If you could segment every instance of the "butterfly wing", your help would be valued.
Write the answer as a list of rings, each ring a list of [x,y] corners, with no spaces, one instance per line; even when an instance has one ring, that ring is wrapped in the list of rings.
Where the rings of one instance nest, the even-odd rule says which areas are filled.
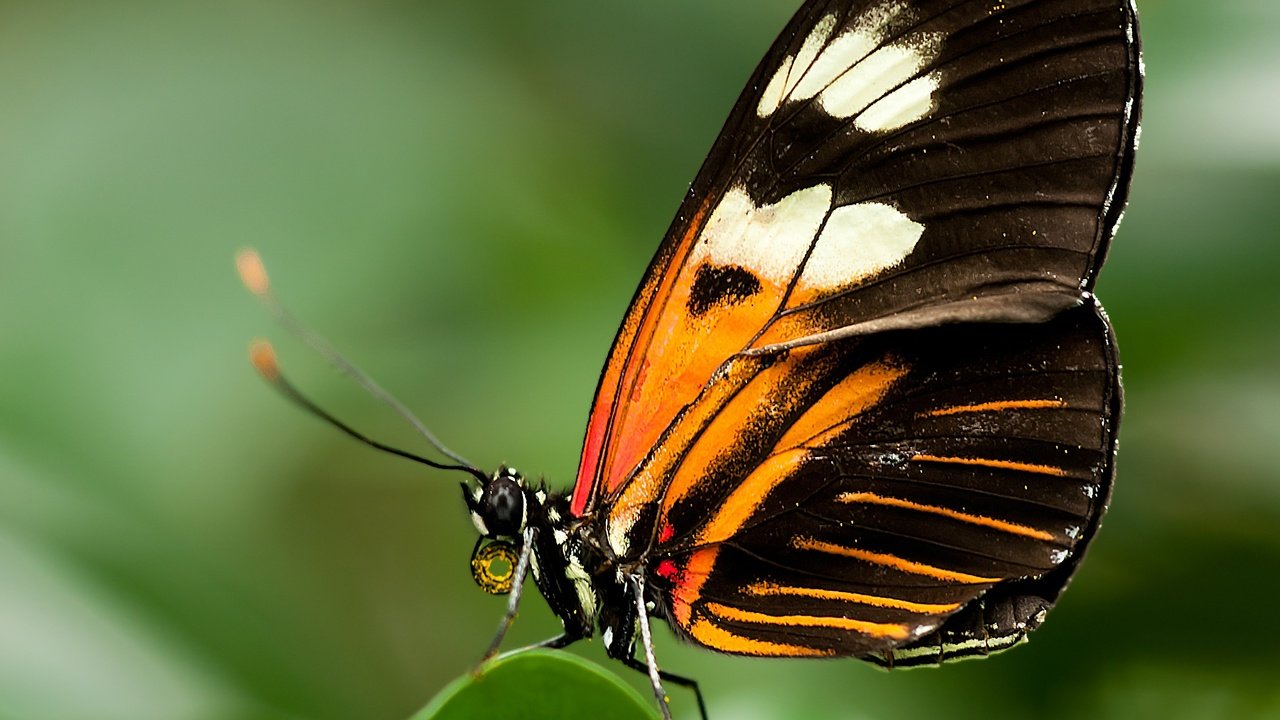
[[[1120,396],[1114,345],[1104,316],[1092,303],[1038,324],[947,326],[850,339],[795,349],[755,372],[748,372],[672,468],[662,501],[639,513],[632,528],[655,535],[646,550],[653,584],[666,601],[667,618],[691,640],[720,651],[758,655],[870,655],[884,663],[926,662],[1001,649],[1029,633],[1056,599],[1092,536],[1109,496]]]
[[[676,432],[701,432],[688,416],[707,413],[704,392],[734,387],[727,380],[763,362],[729,362],[749,350],[768,352],[893,330],[966,322],[1042,322],[1079,303],[1092,283],[1120,214],[1132,164],[1140,81],[1134,12],[1128,0],[814,0],[803,5],[756,70],[679,211],[631,304],[605,366],[589,422],[570,510],[579,517],[609,506],[611,536],[627,541],[644,506],[659,500],[669,479],[653,474],[689,443]]]

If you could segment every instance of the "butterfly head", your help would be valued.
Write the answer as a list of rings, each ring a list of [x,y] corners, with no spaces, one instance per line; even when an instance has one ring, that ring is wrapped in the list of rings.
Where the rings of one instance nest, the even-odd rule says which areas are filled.
[[[478,487],[463,482],[463,493],[472,521],[480,535],[471,559],[473,577],[480,587],[491,594],[504,594],[510,591],[520,551],[522,537],[528,521],[529,503],[523,477],[513,468],[502,466]]]

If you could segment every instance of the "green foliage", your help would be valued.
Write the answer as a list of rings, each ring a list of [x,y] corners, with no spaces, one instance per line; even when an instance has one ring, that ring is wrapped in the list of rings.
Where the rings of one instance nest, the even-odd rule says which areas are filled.
[[[521,718],[525,720],[560,720],[573,717],[625,720],[649,720],[658,716],[653,699],[644,698],[631,687],[623,684],[612,674],[575,656],[553,651],[528,651],[498,658],[480,668],[479,673],[461,676],[448,685],[421,711],[410,720],[488,720],[492,718]]]

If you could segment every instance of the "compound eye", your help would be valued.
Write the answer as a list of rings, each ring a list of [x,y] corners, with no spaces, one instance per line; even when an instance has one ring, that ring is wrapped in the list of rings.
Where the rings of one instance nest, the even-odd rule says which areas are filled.
[[[492,481],[487,487],[483,501],[486,526],[492,535],[518,535],[521,531],[524,519],[524,498],[522,490],[516,481],[507,477],[500,476]]]
[[[482,546],[478,545],[471,559],[471,565],[474,581],[487,593],[498,595],[507,594],[511,591],[519,555],[514,546],[502,541],[496,541]]]

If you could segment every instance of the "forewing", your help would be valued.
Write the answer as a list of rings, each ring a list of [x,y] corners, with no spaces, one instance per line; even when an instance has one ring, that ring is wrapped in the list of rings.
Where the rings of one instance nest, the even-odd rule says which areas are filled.
[[[703,395],[720,409],[663,473],[670,479],[653,503],[615,508],[608,531],[613,548],[644,557],[672,624],[694,641],[721,651],[759,655],[871,655],[889,664],[901,647],[901,665],[1005,648],[1034,627],[1057,598],[1093,534],[1109,496],[1120,402],[1118,368],[1106,319],[1092,303],[1040,324],[951,326],[846,340],[793,351],[745,381],[726,399]]]
[[[709,384],[730,373],[725,361],[745,350],[774,350],[855,335],[968,321],[1041,322],[1078,303],[1092,282],[1121,210],[1131,167],[1140,85],[1135,20],[1129,0],[846,0],[805,3],[756,70],[686,198],[632,302],[605,366],[589,422],[571,510],[579,515],[618,496],[678,417]]]

